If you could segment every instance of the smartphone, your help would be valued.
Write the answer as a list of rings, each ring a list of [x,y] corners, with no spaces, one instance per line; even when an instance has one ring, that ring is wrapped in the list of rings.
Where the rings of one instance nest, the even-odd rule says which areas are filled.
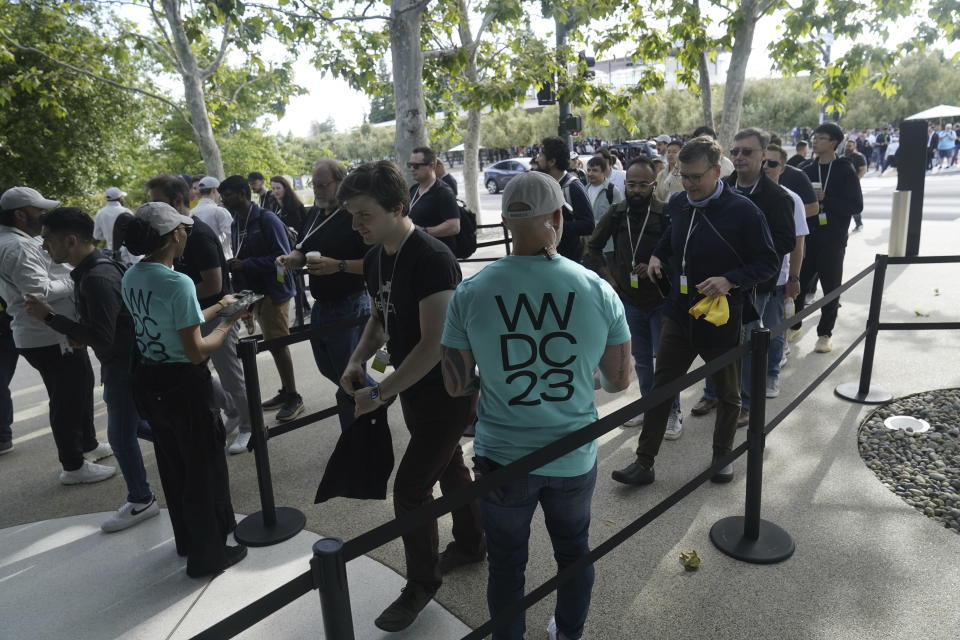
[[[229,318],[243,311],[263,298],[263,294],[257,294],[252,291],[245,290],[237,293],[238,300],[217,312],[217,317],[224,318]]]

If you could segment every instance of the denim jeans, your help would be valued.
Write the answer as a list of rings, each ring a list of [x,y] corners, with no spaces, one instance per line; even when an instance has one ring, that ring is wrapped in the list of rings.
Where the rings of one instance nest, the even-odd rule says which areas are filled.
[[[11,442],[13,437],[11,426],[13,422],[13,406],[9,385],[14,375],[19,357],[11,334],[0,335],[0,442]]]
[[[480,499],[481,520],[486,537],[489,562],[487,598],[490,615],[494,617],[507,606],[523,597],[531,521],[538,502],[543,511],[559,572],[589,552],[588,537],[591,518],[591,504],[596,480],[597,464],[587,474],[571,477],[527,475],[502,488],[502,500],[490,494]],[[558,630],[567,638],[578,640],[581,636],[589,608],[595,570],[590,564],[582,574],[558,588],[555,615]],[[493,640],[522,640],[526,629],[524,613],[492,635]]]
[[[314,337],[310,339],[315,361],[321,374],[336,385],[336,398],[341,429],[345,430],[353,423],[355,406],[352,398],[344,392],[340,386],[340,379],[349,359],[358,343],[364,327],[360,325],[335,334]],[[370,297],[365,293],[359,293],[334,303],[315,301],[311,314],[311,326],[316,327],[370,314]],[[366,375],[366,385],[371,386],[376,383]]]
[[[128,491],[127,502],[148,503],[153,495],[148,481],[138,440],[139,433],[150,434],[150,425],[141,418],[135,404],[133,393],[133,377],[126,362],[115,362],[101,365],[101,375],[104,388],[103,396],[107,409],[107,426],[108,440],[125,481]]]
[[[785,287],[780,286],[775,292],[757,293],[755,299],[755,307],[762,320],[762,326],[771,328],[783,321],[783,296]],[[747,353],[742,359],[741,370],[741,406],[743,410],[750,410],[750,379],[752,366],[751,354]],[[782,335],[772,338],[768,353],[768,376],[779,376],[779,364],[784,348],[784,336]],[[703,397],[713,399],[717,398],[712,377],[708,377],[705,381]],[[744,342],[749,342],[752,330],[761,326],[761,321],[754,321],[743,326]],[[775,373],[769,373],[775,365]],[[774,365],[773,358],[776,352],[776,360]]]
[[[654,371],[654,360],[660,340],[662,320],[662,311],[666,303],[653,308],[644,310],[625,302],[623,304],[627,321],[631,335],[631,350],[634,358],[635,370],[639,385],[641,397],[649,392],[653,385]],[[679,396],[676,397],[674,408],[679,411]]]

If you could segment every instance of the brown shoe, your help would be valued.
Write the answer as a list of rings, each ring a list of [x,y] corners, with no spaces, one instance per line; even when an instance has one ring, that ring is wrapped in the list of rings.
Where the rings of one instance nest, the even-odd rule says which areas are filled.
[[[402,589],[399,597],[384,610],[374,623],[381,630],[391,632],[400,631],[410,626],[433,597],[436,591],[435,589],[429,589],[421,584],[413,582],[407,582],[406,586]]]
[[[439,562],[440,573],[444,575],[460,567],[472,564],[480,563],[486,559],[486,552],[484,550],[477,554],[469,554],[461,550],[455,541],[452,541],[440,555]]]
[[[718,404],[718,400],[705,397],[702,397],[694,406],[691,410],[691,414],[695,416],[702,416],[707,414],[715,408]]]
[[[748,426],[749,422],[749,410],[741,408],[739,415],[737,419],[737,427],[740,428]]]

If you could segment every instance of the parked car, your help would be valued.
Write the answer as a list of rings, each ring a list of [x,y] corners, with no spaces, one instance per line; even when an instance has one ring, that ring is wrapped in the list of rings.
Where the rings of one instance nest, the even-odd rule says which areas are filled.
[[[484,184],[487,190],[491,194],[496,194],[501,192],[512,178],[529,170],[530,168],[530,158],[517,157],[497,162],[487,167],[484,171]]]

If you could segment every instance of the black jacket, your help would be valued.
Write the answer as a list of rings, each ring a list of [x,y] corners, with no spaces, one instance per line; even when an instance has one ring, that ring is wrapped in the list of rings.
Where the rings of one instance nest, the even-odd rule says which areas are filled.
[[[765,216],[769,232],[777,255],[782,259],[794,249],[796,242],[796,230],[794,216],[794,201],[784,189],[770,179],[762,171],[755,189],[750,194],[743,194],[755,204]],[[775,288],[779,273],[779,269],[770,279],[758,284],[758,291],[765,292],[772,292]],[[731,189],[735,188],[738,173],[734,172],[724,180]]]
[[[821,212],[826,213],[827,225],[819,225],[819,219],[810,218],[810,239],[827,236],[837,239],[845,239],[849,230],[851,217],[863,211],[863,198],[859,178],[851,162],[844,157],[838,157],[830,164],[821,164],[816,161],[811,162],[801,168],[813,182],[821,182],[825,195],[821,205]]]
[[[50,327],[80,344],[91,346],[101,364],[117,362],[128,362],[134,349],[135,332],[133,320],[121,298],[123,267],[105,256],[98,248],[72,270],[70,275],[75,284],[75,299],[78,321],[74,321],[64,316],[56,315],[48,322]]]
[[[580,236],[589,237],[595,229],[595,223],[593,209],[582,183],[569,172],[559,181],[566,201],[573,209],[572,213],[565,212],[563,232],[557,250],[559,254],[576,262],[580,262],[583,251],[583,241]]]

